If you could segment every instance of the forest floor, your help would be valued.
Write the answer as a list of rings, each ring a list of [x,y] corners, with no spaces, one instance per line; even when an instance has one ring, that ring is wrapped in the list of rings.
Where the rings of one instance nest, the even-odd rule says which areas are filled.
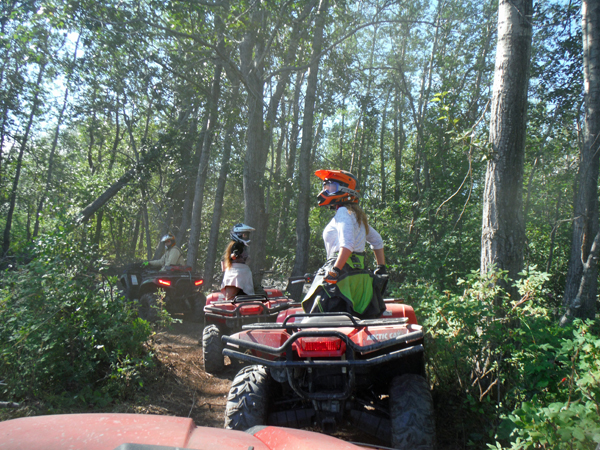
[[[226,365],[226,370],[217,376],[206,373],[203,368],[202,348],[199,342],[202,336],[202,324],[189,322],[172,323],[168,328],[159,328],[150,340],[157,364],[155,378],[147,384],[142,395],[137,398],[133,404],[126,403],[119,405],[127,412],[170,415],[192,418],[197,426],[223,427],[227,394],[236,372],[230,365]]]

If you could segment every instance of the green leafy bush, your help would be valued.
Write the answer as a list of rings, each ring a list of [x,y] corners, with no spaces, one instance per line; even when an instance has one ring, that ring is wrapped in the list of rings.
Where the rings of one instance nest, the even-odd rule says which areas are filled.
[[[579,320],[570,327],[571,337],[566,337],[556,344],[548,343],[543,345],[543,351],[551,355],[554,367],[548,368],[546,376],[537,383],[542,387],[531,398],[524,401],[511,412],[503,416],[504,422],[513,428],[511,437],[515,439],[506,447],[513,449],[552,449],[559,448],[582,449],[594,449],[600,442],[600,339],[592,321],[583,322]],[[494,448],[503,448],[497,444]]]
[[[492,448],[531,449],[554,449],[558,448],[593,449],[600,440],[600,341],[598,327],[589,322],[576,321],[568,327],[559,327],[558,312],[545,306],[547,299],[544,287],[549,275],[532,269],[524,273],[517,285],[521,298],[512,300],[500,286],[508,281],[505,273],[499,272],[482,275],[476,270],[460,282],[462,293],[440,292],[432,285],[405,286],[393,293],[413,305],[427,332],[426,348],[429,372],[436,396],[445,402],[437,406],[442,417],[450,417],[450,427],[463,431],[462,439],[479,449],[486,443]]]
[[[103,276],[105,264],[91,246],[74,241],[73,235],[61,227],[57,232],[38,240],[32,248],[32,258],[28,263],[9,268],[4,272],[0,291],[0,371],[3,383],[0,387],[3,399],[19,400],[28,397],[82,401],[86,404],[102,404],[114,398],[124,396],[143,383],[140,370],[151,364],[151,357],[143,346],[152,331],[148,323],[139,319],[128,301],[118,294],[114,280]]]

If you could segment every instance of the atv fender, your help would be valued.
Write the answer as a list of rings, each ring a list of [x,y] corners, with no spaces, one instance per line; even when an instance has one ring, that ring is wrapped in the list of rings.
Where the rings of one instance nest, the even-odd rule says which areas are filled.
[[[303,314],[304,310],[300,307],[295,307],[297,308],[290,308],[286,310],[280,312],[276,320],[277,323],[282,323],[290,316],[296,314]],[[292,318],[292,319],[287,322],[295,322],[295,318]]]
[[[389,318],[404,317],[408,318],[408,323],[411,324],[417,325],[418,323],[413,307],[409,305],[401,303],[396,303],[386,302],[386,309],[382,314],[381,318]]]
[[[210,294],[209,294],[206,299],[206,306],[209,306],[215,303],[225,301],[225,296],[223,293],[219,292],[214,292]]]

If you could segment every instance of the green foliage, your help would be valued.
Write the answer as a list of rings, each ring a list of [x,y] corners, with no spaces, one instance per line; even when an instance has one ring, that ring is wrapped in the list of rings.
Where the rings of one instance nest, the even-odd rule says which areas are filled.
[[[500,286],[507,276],[502,271],[483,275],[476,270],[459,283],[464,289],[462,293],[440,292],[434,286],[425,284],[399,290],[395,294],[410,300],[428,333],[426,347],[429,371],[437,394],[458,404],[456,425],[465,430],[465,439],[478,448],[487,443],[492,448],[528,449],[533,448],[555,449],[564,448],[588,449],[600,442],[600,340],[598,330],[592,323],[577,322],[563,329],[558,325],[557,314],[545,306],[547,293],[544,287],[550,276],[533,268],[522,274],[522,279],[516,283],[521,299],[510,299]]]
[[[3,399],[20,399],[33,396],[51,401],[92,403],[101,405],[116,398],[125,396],[142,385],[141,369],[151,364],[151,356],[144,348],[144,343],[152,332],[147,322],[137,318],[135,310],[115,289],[115,280],[103,275],[104,263],[91,246],[75,241],[73,235],[61,227],[55,233],[38,240],[31,250],[32,258],[28,263],[9,268],[5,271],[0,289],[0,320],[3,326],[0,332],[0,372],[3,378],[1,389]]]
[[[514,427],[511,437],[516,438],[507,449],[551,449],[558,448],[568,443],[570,448],[583,450],[594,448],[600,443],[600,339],[598,335],[598,327],[591,321],[583,322],[578,319],[571,329],[572,337],[565,337],[554,346],[550,343],[544,345],[543,351],[552,356],[554,367],[547,367],[537,371],[544,370],[544,378],[537,382],[541,389],[529,401],[525,401],[511,413],[504,416],[505,423]],[[556,383],[561,374],[565,375]]]

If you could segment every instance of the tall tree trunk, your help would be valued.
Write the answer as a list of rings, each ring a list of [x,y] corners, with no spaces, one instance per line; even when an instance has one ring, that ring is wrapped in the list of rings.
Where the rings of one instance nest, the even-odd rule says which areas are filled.
[[[383,112],[381,124],[379,149],[380,147],[380,168],[381,190],[381,199],[382,203],[386,203],[387,189],[387,179],[385,167],[385,141],[386,123],[388,103],[389,103],[390,92],[388,92]]]
[[[313,146],[314,122],[314,116],[321,48],[323,44],[323,32],[328,9],[328,0],[321,0],[315,22],[315,27],[312,46],[312,56],[307,81],[303,121],[302,141],[300,151],[298,184],[299,190],[296,229],[297,239],[295,261],[291,276],[302,276],[308,268],[310,230],[308,220],[311,195],[310,189],[311,163],[311,154]],[[288,290],[294,299],[299,299],[302,289],[302,284],[288,285]]]
[[[296,78],[293,103],[292,107],[293,113],[289,142],[289,152],[287,161],[285,179],[283,189],[283,205],[290,205],[292,197],[293,180],[295,169],[297,147],[299,132],[300,95],[304,74],[297,73]],[[288,239],[288,226],[290,215],[286,208],[281,208],[277,229],[277,241],[286,246]]]
[[[221,160],[221,164],[214,203],[213,213],[208,244],[203,275],[206,285],[205,289],[209,288],[213,283],[213,272],[218,250],[218,241],[226,182],[229,171],[229,165],[232,143],[232,137],[235,130],[236,120],[237,117],[229,117],[226,133],[223,145],[223,150]],[[232,95],[226,111],[232,111],[239,98],[239,80],[234,82]]]
[[[146,257],[149,261],[153,254],[153,249],[151,235],[150,230],[148,210],[148,198],[146,186],[146,182],[142,182],[140,188],[142,200],[142,205],[143,221],[145,229],[146,243]]]
[[[268,147],[265,137],[265,129],[263,113],[264,97],[264,69],[263,48],[265,43],[262,36],[258,36],[254,28],[259,30],[263,28],[265,11],[256,3],[250,17],[253,24],[244,35],[240,48],[241,71],[246,81],[248,110],[248,124],[246,134],[246,151],[244,163],[243,178],[244,198],[245,206],[244,222],[256,229],[254,233],[249,264],[253,274],[255,290],[261,283],[262,275],[260,271],[264,267],[268,219],[265,209],[265,200],[264,177],[268,152]]]
[[[558,197],[555,212],[553,227],[550,234],[550,238],[549,253],[547,262],[546,267],[546,272],[550,273],[553,261],[555,241],[556,239],[556,234],[559,224],[560,214],[560,210],[562,195],[562,193],[559,189],[558,193]]]
[[[136,250],[136,246],[140,230],[140,224],[142,216],[141,208],[136,215],[134,223],[134,227],[133,234],[131,241],[131,246],[128,252],[128,258],[135,259]]]
[[[20,146],[16,166],[16,171],[11,192],[3,239],[2,255],[7,255],[10,247],[10,234],[12,225],[12,221],[16,204],[16,200],[22,166],[22,162],[25,149],[28,144],[29,135],[31,131],[32,125],[39,106],[40,101],[39,97],[43,76],[47,62],[44,60],[40,66],[36,84],[36,88],[28,121],[24,134],[20,142]]]
[[[532,0],[501,0],[498,9],[498,38],[491,112],[490,137],[492,152],[488,160],[483,204],[481,272],[485,273],[494,268],[508,271],[508,275],[512,280],[516,280],[523,267],[524,226],[523,219],[523,186],[524,154],[526,130],[527,96],[532,36]],[[516,289],[510,284],[504,288],[515,298],[517,294]]]
[[[583,57],[585,100],[585,123],[583,143],[580,161],[578,191],[574,208],[573,237],[564,297],[565,314],[561,320],[562,325],[575,317],[584,318],[595,318],[598,273],[597,258],[593,257],[593,245],[597,240],[599,227],[598,222],[598,187],[600,140],[600,2],[591,0],[583,0],[582,6]]]
[[[223,66],[221,61],[217,61],[215,67],[210,99],[208,103],[208,110],[207,123],[205,127],[206,131],[204,134],[194,194],[194,199],[191,220],[189,243],[187,255],[187,265],[195,268],[196,266],[201,228],[201,218],[203,206],[204,192],[205,183],[208,177],[208,170],[213,136],[217,121],[218,115],[218,104],[220,96],[221,87],[220,82]],[[220,48],[225,47],[222,37],[219,42]]]
[[[51,186],[53,170],[53,162],[60,132],[60,127],[62,123],[67,104],[69,89],[68,85],[70,81],[74,66],[76,61],[79,43],[79,37],[76,42],[72,60],[67,78],[67,86],[65,90],[62,106],[58,116],[52,144],[48,162],[48,167],[47,172],[45,189],[41,194],[35,217],[35,222],[33,234],[33,238],[38,237],[39,227],[39,218],[42,211],[46,198]]]
[[[183,93],[184,112],[181,115],[179,121],[181,127],[186,129],[186,136],[180,147],[185,170],[182,179],[174,187],[173,198],[178,200],[183,199],[183,206],[180,212],[173,221],[173,231],[176,237],[177,242],[182,243],[186,240],[191,217],[193,202],[195,185],[193,181],[197,178],[197,173],[199,157],[191,150],[195,147],[198,155],[202,153],[202,147],[204,131],[201,132],[200,140],[197,138],[198,124],[198,102],[194,101],[196,97],[191,89],[186,89]],[[198,142],[198,145],[194,146],[194,142]]]

